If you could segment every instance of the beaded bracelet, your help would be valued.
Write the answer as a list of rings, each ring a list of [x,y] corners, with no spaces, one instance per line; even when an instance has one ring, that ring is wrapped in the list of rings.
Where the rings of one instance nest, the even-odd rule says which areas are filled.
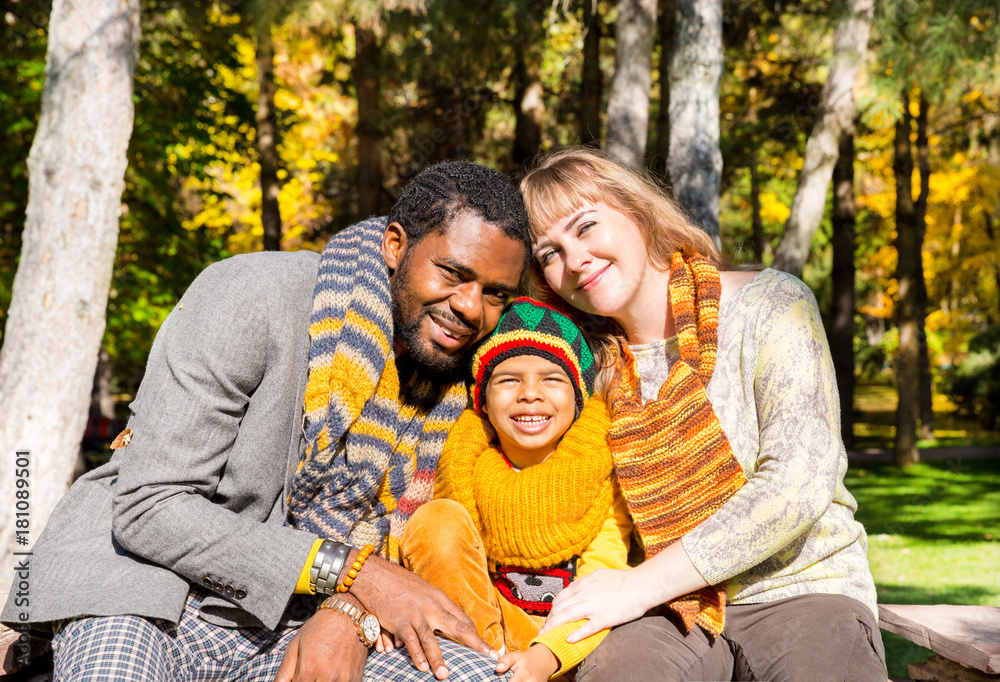
[[[360,551],[348,572],[342,583],[337,585],[336,590],[339,593],[347,592],[352,585],[362,567],[369,556],[374,550],[374,546],[368,544]]]

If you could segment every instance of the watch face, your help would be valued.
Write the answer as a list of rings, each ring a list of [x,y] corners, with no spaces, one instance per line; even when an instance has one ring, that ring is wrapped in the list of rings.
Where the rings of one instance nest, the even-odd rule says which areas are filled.
[[[373,614],[368,614],[361,620],[360,625],[364,639],[369,643],[374,643],[380,633],[380,625],[378,619]]]

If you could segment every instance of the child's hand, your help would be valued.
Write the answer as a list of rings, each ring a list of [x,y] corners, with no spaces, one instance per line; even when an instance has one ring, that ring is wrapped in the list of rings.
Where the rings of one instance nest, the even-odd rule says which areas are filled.
[[[550,649],[540,643],[531,647],[526,651],[513,652],[501,657],[495,669],[498,674],[510,670],[515,673],[509,682],[544,682],[560,668],[559,660]]]
[[[375,648],[377,652],[384,653],[392,652],[396,647],[400,647],[404,644],[395,638],[394,635],[383,629],[375,642]]]

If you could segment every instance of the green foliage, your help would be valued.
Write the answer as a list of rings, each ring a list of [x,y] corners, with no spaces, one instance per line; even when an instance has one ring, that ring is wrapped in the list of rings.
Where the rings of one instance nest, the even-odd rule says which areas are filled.
[[[1000,430],[1000,325],[988,329],[970,340],[968,354],[947,374],[945,388],[946,392],[964,414],[973,415],[987,428]]]

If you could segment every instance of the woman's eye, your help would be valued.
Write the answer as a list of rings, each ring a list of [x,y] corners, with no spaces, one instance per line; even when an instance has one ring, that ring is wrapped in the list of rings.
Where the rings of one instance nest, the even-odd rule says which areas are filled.
[[[577,235],[582,236],[586,233],[590,231],[590,229],[594,226],[595,222],[586,222],[579,226]]]
[[[546,265],[550,262],[554,256],[554,251],[547,251],[538,255],[537,259],[540,265]]]

